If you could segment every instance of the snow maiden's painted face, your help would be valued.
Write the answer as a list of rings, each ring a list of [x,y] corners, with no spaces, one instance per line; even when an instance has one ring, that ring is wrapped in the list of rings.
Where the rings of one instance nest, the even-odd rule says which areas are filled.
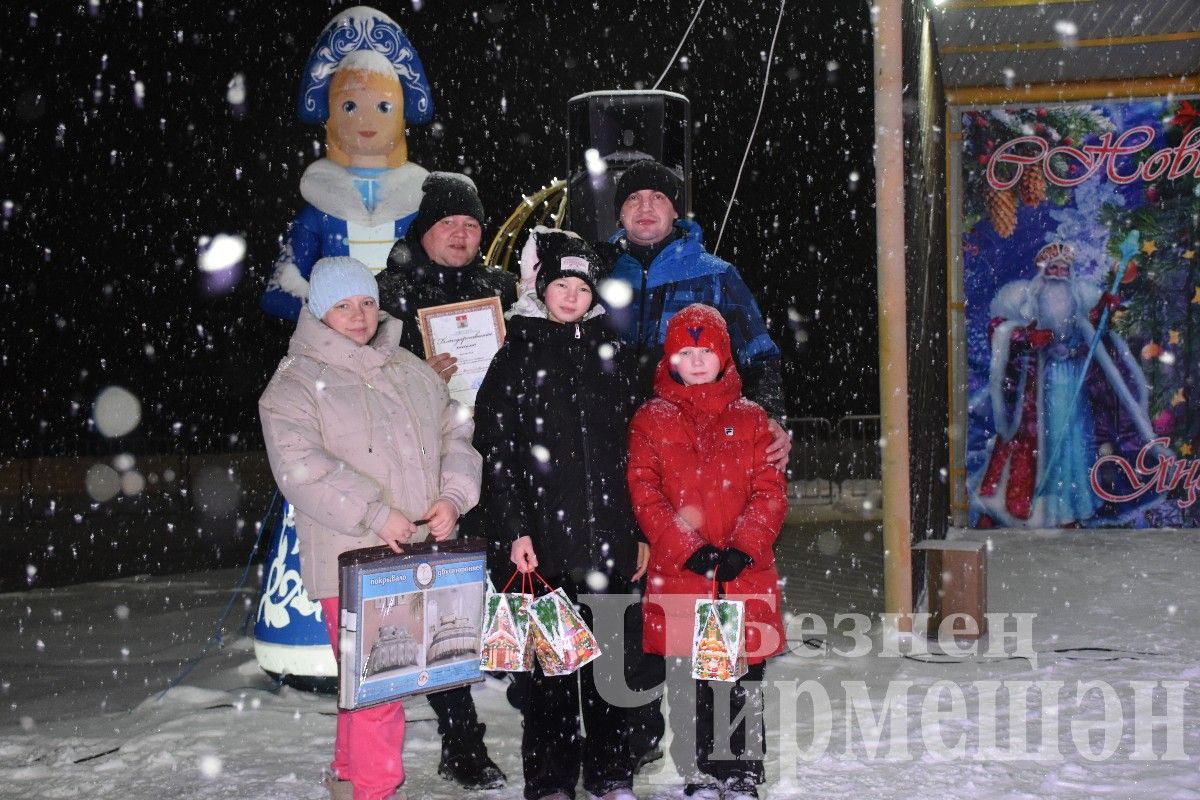
[[[377,303],[374,298],[368,295],[357,295],[340,300],[332,306],[322,319],[322,322],[332,329],[350,339],[360,346],[368,343],[374,336],[378,328],[379,318],[379,311]]]
[[[338,72],[331,81],[329,101],[330,114],[326,126],[329,158],[342,166],[386,168],[397,168],[407,162],[403,91],[397,78],[376,72],[347,70]]]

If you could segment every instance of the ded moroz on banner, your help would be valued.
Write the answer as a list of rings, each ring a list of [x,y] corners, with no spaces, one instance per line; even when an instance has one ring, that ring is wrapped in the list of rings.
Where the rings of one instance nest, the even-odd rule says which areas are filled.
[[[963,520],[972,527],[1200,527],[1200,233],[1200,103],[1194,96],[951,108],[949,121],[959,134],[951,156],[951,225],[961,247],[951,273],[951,295],[962,299],[963,316],[951,319],[957,358],[952,364],[955,446]]]

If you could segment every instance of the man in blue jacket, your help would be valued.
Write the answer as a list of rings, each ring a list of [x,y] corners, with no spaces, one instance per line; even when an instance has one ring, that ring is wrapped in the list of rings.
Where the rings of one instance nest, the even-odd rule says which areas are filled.
[[[770,452],[773,462],[783,470],[791,444],[781,424],[786,414],[782,385],[780,349],[771,339],[756,301],[735,267],[704,250],[702,228],[692,220],[679,218],[683,197],[683,183],[675,173],[654,160],[639,161],[618,178],[613,202],[622,226],[610,240],[611,278],[628,284],[633,299],[623,308],[608,308],[622,339],[636,345],[643,364],[652,370],[661,357],[668,322],[673,315],[692,303],[703,303],[718,308],[728,325],[732,346],[746,396],[763,407],[771,418],[775,439]]]

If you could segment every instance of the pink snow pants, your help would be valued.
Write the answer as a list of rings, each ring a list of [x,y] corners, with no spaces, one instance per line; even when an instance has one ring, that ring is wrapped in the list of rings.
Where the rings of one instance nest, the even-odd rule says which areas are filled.
[[[396,701],[353,711],[338,710],[333,760],[330,767],[340,780],[348,780],[352,783],[354,800],[386,800],[404,780],[402,757],[405,729],[403,702]],[[334,597],[320,599],[326,626],[335,658],[339,660],[339,600]]]

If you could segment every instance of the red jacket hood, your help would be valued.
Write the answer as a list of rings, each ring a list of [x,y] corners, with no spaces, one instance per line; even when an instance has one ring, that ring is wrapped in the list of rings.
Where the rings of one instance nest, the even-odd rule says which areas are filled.
[[[715,382],[709,384],[685,385],[676,378],[669,362],[669,357],[664,356],[657,366],[654,382],[654,390],[656,395],[677,405],[689,416],[695,416],[699,414],[716,414],[742,395],[742,381],[733,362],[720,374]]]

